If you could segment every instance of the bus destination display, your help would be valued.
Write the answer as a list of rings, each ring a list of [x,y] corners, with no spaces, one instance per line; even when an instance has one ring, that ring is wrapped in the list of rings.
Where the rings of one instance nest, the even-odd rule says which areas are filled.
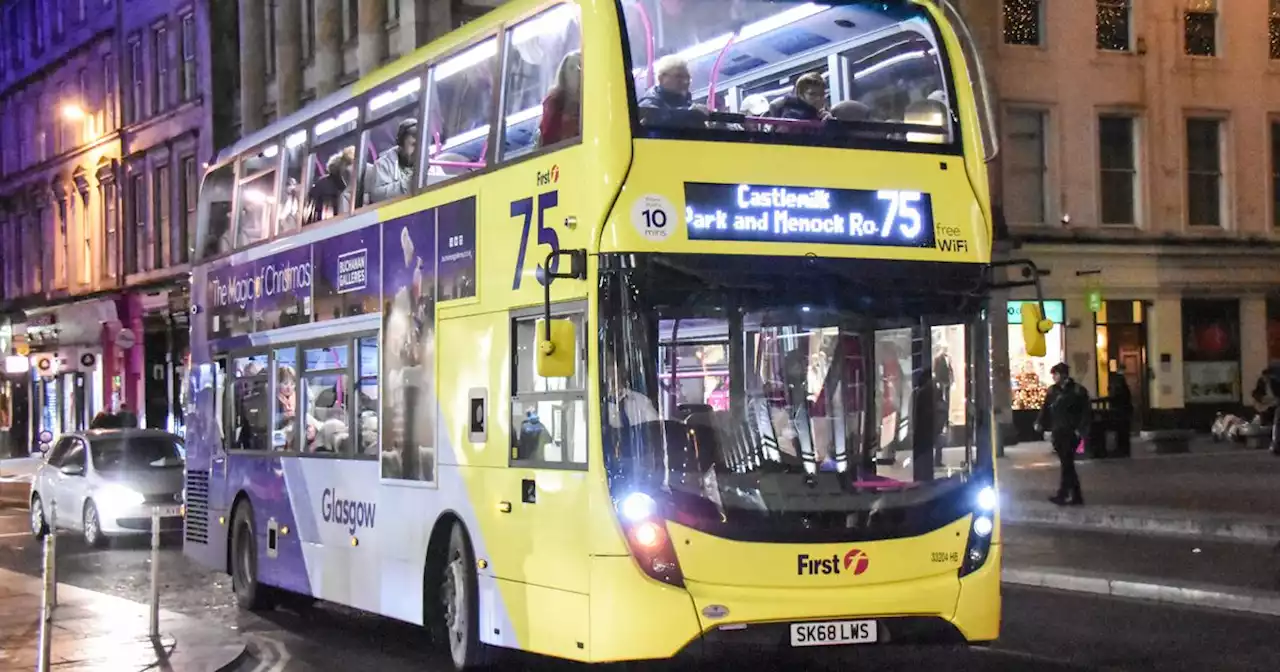
[[[929,248],[936,246],[930,194],[916,191],[831,189],[740,184],[685,183],[687,235],[693,240],[811,243]]]

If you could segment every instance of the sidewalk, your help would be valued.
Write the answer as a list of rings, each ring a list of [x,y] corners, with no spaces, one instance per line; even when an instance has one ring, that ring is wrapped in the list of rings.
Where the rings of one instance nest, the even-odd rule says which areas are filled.
[[[61,672],[82,671],[172,670],[198,672],[227,670],[240,663],[246,655],[245,639],[238,633],[183,615],[162,610],[160,616],[161,641],[156,645],[147,637],[149,612],[146,605],[60,583],[58,587],[59,606],[55,609],[51,668]],[[0,672],[29,672],[35,668],[38,656],[42,581],[38,578],[0,569]]]
[[[1133,444],[1134,457],[1078,461],[1078,468],[1088,506],[1060,508],[1045,501],[1057,489],[1059,474],[1056,459],[1045,442],[1022,444],[1008,448],[1000,464],[1005,521],[1056,525],[1078,529],[1095,529],[1228,539],[1272,544],[1280,543],[1280,458],[1265,451],[1248,450],[1235,444],[1216,444],[1206,437],[1193,440],[1190,454],[1152,455],[1140,441]]]
[[[1199,436],[1186,454],[1154,455],[1144,443],[1134,441],[1132,457],[1077,462],[1087,506],[1062,508],[1046,501],[1056,491],[1059,475],[1057,461],[1046,442],[1010,446],[1000,464],[1004,534],[1004,579],[1006,583],[1280,616],[1280,457]]]

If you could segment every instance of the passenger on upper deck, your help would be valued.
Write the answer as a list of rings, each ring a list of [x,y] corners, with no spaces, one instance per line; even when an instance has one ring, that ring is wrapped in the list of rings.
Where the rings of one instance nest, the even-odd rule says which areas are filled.
[[[389,200],[408,194],[412,190],[414,170],[413,163],[418,144],[418,121],[410,116],[399,123],[396,133],[396,146],[385,150],[373,165],[371,170],[366,170],[364,184],[368,202],[373,203]]]
[[[687,63],[678,56],[670,55],[658,60],[653,67],[658,83],[641,97],[638,104],[642,123],[649,125],[680,126],[702,126],[708,118],[705,110],[694,106],[690,92],[691,76]]]
[[[812,72],[802,76],[796,81],[793,92],[771,103],[769,113],[773,118],[815,121],[827,118],[831,115],[826,111],[827,103],[827,91],[826,82],[819,73]]]
[[[305,220],[305,224],[312,224],[350,211],[352,198],[348,188],[355,159],[355,148],[349,146],[329,158],[326,168],[326,174],[313,183],[308,196],[307,214]]]
[[[562,59],[557,74],[556,82],[544,100],[537,143],[538,147],[548,146],[577,137],[581,132],[580,124],[582,69],[582,57],[580,51],[571,51]]]

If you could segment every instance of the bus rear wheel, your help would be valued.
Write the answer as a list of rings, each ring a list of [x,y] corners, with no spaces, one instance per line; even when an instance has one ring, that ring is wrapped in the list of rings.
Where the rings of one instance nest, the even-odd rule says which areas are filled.
[[[434,615],[431,629],[434,641],[447,645],[455,670],[468,670],[488,666],[494,662],[494,650],[479,640],[478,586],[474,554],[466,534],[461,525],[455,523],[451,529],[444,558],[438,563],[434,584]]]
[[[252,506],[245,504],[237,507],[233,519],[231,542],[231,566],[232,586],[239,608],[250,611],[262,611],[273,607],[270,588],[258,583],[258,556],[254,531]]]

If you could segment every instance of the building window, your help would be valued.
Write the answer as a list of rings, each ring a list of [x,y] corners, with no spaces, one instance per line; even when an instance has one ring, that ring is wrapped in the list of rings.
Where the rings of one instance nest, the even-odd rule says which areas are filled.
[[[315,29],[315,0],[304,0],[302,10],[302,26],[301,35],[303,56],[308,63],[314,59],[316,38]]]
[[[1272,193],[1273,227],[1280,229],[1280,121],[1272,121],[1270,125],[1271,129],[1271,158],[1272,182],[1271,189]]]
[[[344,6],[344,19],[342,27],[343,44],[353,43],[358,38],[358,0],[343,0]]]
[[[144,114],[145,92],[146,86],[142,42],[140,37],[136,35],[130,38],[128,45],[129,91],[125,113],[125,119],[128,124],[136,123],[142,119]]]
[[[65,0],[52,0],[54,6],[53,11],[53,32],[54,40],[60,42],[63,38],[65,34],[65,9],[64,4]],[[42,4],[43,0],[36,0],[37,5]]]
[[[38,206],[33,212],[32,218],[28,220],[26,250],[33,253],[28,263],[31,270],[29,290],[31,294],[44,291],[45,285],[45,261],[44,256],[46,233],[46,209]]]
[[[114,282],[118,277],[119,251],[118,211],[116,199],[116,184],[112,181],[105,181],[100,183],[101,212],[103,236],[104,240],[102,266],[104,273],[104,279]]]
[[[1104,116],[1099,118],[1100,196],[1101,223],[1105,225],[1136,225],[1136,209],[1138,187],[1135,119],[1124,116]]]
[[[16,5],[11,4],[4,9],[4,24],[6,28],[7,39],[3,40],[7,45],[10,62],[15,68],[22,64],[23,57],[21,28]]]
[[[83,23],[87,17],[87,4],[88,0],[73,0],[75,4],[75,14],[74,19],[77,24]]]
[[[148,243],[152,258],[153,269],[161,269],[167,267],[166,251],[170,244],[171,206],[172,199],[170,169],[169,165],[162,165],[155,168],[153,172],[153,185],[152,192],[153,206],[152,210],[154,219],[150,239]]]
[[[1131,0],[1096,0],[1096,41],[1098,50],[1117,51],[1130,51],[1131,23]]]
[[[103,94],[101,107],[102,113],[102,130],[104,134],[114,131],[117,125],[116,86],[116,72],[114,54],[108,53],[103,56],[102,84]]]
[[[1217,16],[1216,7],[1216,0],[1190,0],[1190,7],[1184,12],[1184,31],[1185,53],[1194,56],[1204,56],[1211,57],[1216,55],[1216,20]]]
[[[46,39],[45,34],[45,21],[46,23],[44,0],[37,0],[30,6],[31,32],[33,49],[33,53],[37,54],[43,51]]]
[[[6,74],[12,58],[11,49],[16,49],[16,43],[11,43],[9,39],[10,33],[9,23],[10,19],[10,13],[7,9],[0,12],[0,79],[4,78]]]
[[[183,102],[192,100],[197,96],[198,84],[198,65],[197,56],[198,52],[197,35],[195,18],[193,14],[187,14],[181,17],[182,93],[181,98]]]
[[[389,22],[395,24],[399,22],[401,18],[401,5],[400,0],[387,0],[387,9]]]
[[[1272,60],[1280,59],[1280,0],[1270,0],[1269,28],[1269,55]]]
[[[1216,119],[1188,119],[1186,123],[1188,213],[1188,223],[1193,226],[1221,227],[1222,223],[1222,170],[1221,121]]]
[[[54,255],[54,289],[66,288],[67,280],[67,269],[69,245],[68,240],[70,211],[68,200],[59,197],[56,203],[57,228]]]
[[[1241,356],[1240,304],[1239,300],[1182,299],[1183,360],[1185,404],[1227,404],[1240,402],[1241,396],[1240,360]]]
[[[1046,126],[1047,114],[1039,110],[1010,110],[1007,115],[1007,158],[1006,162],[1007,178],[1004,202],[1006,216],[1013,224],[1038,224],[1046,221],[1046,184],[1048,176],[1046,142]]]
[[[267,78],[274,77],[276,68],[276,31],[278,11],[278,2],[274,0],[269,0],[264,4],[265,16],[265,70]]]
[[[80,273],[79,284],[88,285],[93,282],[93,233],[92,228],[89,224],[90,217],[89,200],[88,190],[79,192],[79,214],[76,221],[82,242],[79,263]]]
[[[146,196],[146,184],[143,175],[133,175],[130,179],[129,191],[131,224],[126,244],[125,267],[126,274],[136,273],[148,270],[147,265],[150,257],[146,252],[147,231],[146,220],[147,201]]]
[[[179,178],[180,219],[174,232],[172,254],[173,261],[175,265],[189,262],[191,241],[194,237],[198,199],[199,176],[195,157],[188,156],[181,160]]]
[[[1004,43],[1013,45],[1036,46],[1041,45],[1042,5],[1041,0],[1004,0],[1003,5],[1004,20],[1003,25]]]
[[[169,49],[167,27],[159,26],[153,30],[152,49],[154,67],[152,87],[153,95],[153,114],[159,114],[170,106],[170,53]]]
[[[76,143],[87,141],[93,134],[94,116],[100,104],[96,96],[92,95],[91,85],[87,68],[82,68],[77,72],[76,98],[75,103],[81,106],[84,113],[84,119],[73,125],[73,130],[78,130]]]

